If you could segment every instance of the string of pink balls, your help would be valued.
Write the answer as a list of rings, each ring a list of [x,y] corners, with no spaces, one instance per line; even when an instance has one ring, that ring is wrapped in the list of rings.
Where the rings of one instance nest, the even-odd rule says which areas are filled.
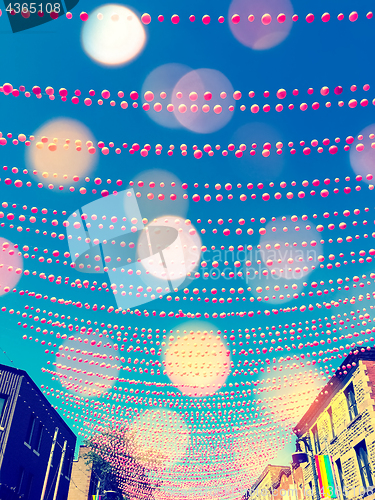
[[[229,21],[234,24],[239,24],[240,22],[247,21],[251,23],[256,20],[255,16],[251,14],[246,18],[244,19],[238,14],[233,14]],[[274,20],[270,13],[264,13],[260,19],[261,23],[266,26],[271,24]],[[148,25],[151,23],[152,19],[151,15],[147,13],[141,14],[141,20],[144,25]],[[320,16],[321,21],[325,23],[329,22],[333,16],[330,13],[326,12]],[[354,22],[358,20],[359,16],[358,12],[354,11],[348,15],[349,22]],[[310,12],[304,19],[308,23],[312,23],[319,17]],[[282,24],[287,20],[287,16],[283,13],[281,13],[276,16],[276,22]],[[176,14],[172,15],[170,20],[172,24],[179,24],[181,19],[179,15]],[[90,17],[88,13],[82,11],[79,16],[80,20],[84,22],[88,21]],[[210,15],[204,15],[201,20],[204,25],[210,24],[212,20]],[[50,13],[51,19],[57,19],[60,15],[53,11]],[[341,21],[345,19],[345,15],[342,13],[337,14],[337,20]],[[296,22],[301,19],[297,14],[291,16],[292,21]],[[30,14],[27,10],[20,13],[25,18],[30,17]],[[196,22],[196,16],[194,15],[189,15],[189,22]],[[373,19],[373,12],[369,11],[366,15],[367,19]],[[164,15],[158,15],[157,20],[162,23],[165,19]],[[225,20],[225,16],[219,16],[217,21],[222,24]],[[66,19],[72,19],[73,15],[70,11],[66,15]],[[98,20],[101,20],[105,17],[100,12],[97,16]],[[44,14],[41,10],[38,14],[40,16],[44,16]],[[16,15],[15,10],[10,14]],[[3,14],[0,8],[0,16]]]
[[[29,97],[33,94],[40,100],[43,94],[48,96],[51,101],[56,98],[53,87],[47,87],[43,93],[41,87],[35,85],[32,89],[32,93],[22,86],[18,89],[13,87],[9,82],[0,87],[0,93],[17,97],[23,92],[25,97]],[[188,110],[194,113],[199,111],[198,105],[194,103],[199,97],[197,93],[193,91],[189,93],[189,99],[193,104],[189,107],[183,103],[176,107],[171,103],[164,105],[169,113],[176,111],[185,114]],[[151,104],[155,99],[155,94],[151,91],[146,91],[143,96],[144,101],[141,108],[145,111],[151,110]],[[251,113],[255,114],[262,110],[267,113],[271,111],[271,106],[265,103],[262,107],[257,104],[253,104],[250,108]],[[355,99],[350,99],[347,104],[349,108],[356,108],[359,103],[363,107],[369,106],[370,101],[365,98],[359,102]],[[131,91],[129,96],[132,101],[132,108],[139,108],[138,100],[140,96],[137,91]],[[103,105],[105,100],[108,100],[111,96],[110,90],[102,90],[101,95],[102,99],[98,99],[98,105]],[[90,97],[83,98],[83,103],[87,106],[91,106],[93,102],[92,98],[97,94],[92,88],[89,92]],[[77,89],[71,99],[72,104],[79,104],[81,94],[81,90]],[[62,101],[67,102],[68,90],[62,87],[59,91],[59,95]],[[277,99],[282,100],[286,98],[288,92],[284,89],[279,89],[276,93]],[[212,111],[216,114],[221,114],[224,108],[219,104],[212,106]],[[237,90],[233,92],[233,99],[238,102],[243,96],[241,91]],[[153,107],[154,111],[161,112],[163,108],[162,102],[154,102]],[[324,98],[330,93],[329,87],[325,86],[320,89],[320,93]],[[205,91],[203,97],[206,102],[211,101],[213,97],[212,92]],[[343,94],[343,86],[336,86],[333,91],[336,96]],[[207,104],[203,104],[201,108],[204,113],[211,112],[211,107]],[[301,111],[306,111],[310,106],[304,101],[299,107]],[[283,104],[279,103],[275,107],[276,112],[282,112],[285,108]],[[313,110],[318,110],[322,104],[315,102],[310,105]],[[127,109],[129,105],[127,101],[121,101],[120,106],[123,109]],[[227,92],[221,92],[219,97],[223,100],[227,98]],[[362,89],[366,92],[370,90],[370,84],[365,84]],[[163,101],[167,96],[167,92],[161,92],[160,97]],[[299,96],[299,90],[295,88],[292,92],[293,96]],[[123,91],[118,91],[117,96],[122,99],[125,95]],[[311,96],[314,92],[314,88],[309,88],[306,93]],[[251,91],[247,94],[251,99],[255,97],[255,92]],[[357,86],[353,84],[350,88],[351,92],[357,91]],[[182,92],[177,92],[176,96],[179,100],[183,98]],[[295,104],[291,103],[287,106],[290,111],[295,108]],[[267,99],[270,95],[269,91],[264,91],[263,96]],[[228,110],[232,113],[235,109],[234,105],[229,105]],[[324,107],[329,108],[333,105],[327,100]],[[116,106],[116,101],[112,99],[109,104],[113,107]],[[337,104],[340,108],[346,104],[341,100]],[[246,105],[241,104],[240,111],[246,111]],[[375,106],[375,98],[371,103]]]

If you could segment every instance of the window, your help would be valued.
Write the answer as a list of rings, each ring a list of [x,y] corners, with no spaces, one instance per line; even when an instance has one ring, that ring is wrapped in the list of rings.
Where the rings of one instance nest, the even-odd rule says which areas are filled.
[[[319,453],[320,449],[320,445],[318,432],[317,425],[315,425],[312,430],[314,445],[316,454],[317,453]]]
[[[27,432],[25,442],[31,446],[32,439],[35,425],[35,420],[36,420],[34,415],[31,415]]]
[[[354,447],[356,453],[362,481],[362,485],[366,488],[373,485],[372,475],[370,469],[366,444],[364,440]]]
[[[345,488],[345,486],[343,474],[341,460],[339,459],[334,463],[336,463],[337,471],[338,469],[339,482],[342,494],[343,499],[346,499]]]
[[[332,411],[332,407],[329,407],[328,409],[328,413],[330,422],[332,437],[333,440],[336,436],[334,427]]]
[[[18,483],[17,486],[16,491],[19,495],[20,494],[22,489],[24,477],[24,469],[25,468],[21,467],[19,473]]]
[[[30,472],[28,479],[28,481],[25,494],[25,500],[28,500],[30,495],[33,480],[33,476]]]
[[[5,408],[7,398],[8,397],[4,395],[0,395],[0,424],[2,418],[3,412]]]
[[[66,477],[70,477],[72,464],[72,456],[68,454],[65,455],[64,464],[64,474]]]
[[[354,389],[353,384],[350,384],[345,391],[345,396],[346,396],[349,414],[350,420],[353,420],[358,414],[357,404],[356,403]]]
[[[39,453],[40,451],[42,441],[43,433],[43,425],[44,424],[40,423],[38,429],[38,431],[35,443],[35,451]]]
[[[307,493],[306,491],[306,496],[312,497],[314,496],[313,492],[313,488],[312,481],[309,481],[309,488]]]

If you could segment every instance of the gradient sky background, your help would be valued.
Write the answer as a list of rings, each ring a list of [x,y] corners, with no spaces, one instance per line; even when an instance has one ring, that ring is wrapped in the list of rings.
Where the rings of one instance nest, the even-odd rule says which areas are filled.
[[[123,67],[106,68],[92,61],[82,49],[80,11],[90,12],[103,4],[94,0],[80,0],[71,20],[63,18],[31,30],[13,34],[6,16],[0,17],[1,58],[0,83],[10,82],[15,88],[24,85],[30,92],[33,85],[69,90],[67,102],[49,100],[44,92],[42,99],[0,95],[0,130],[5,133],[32,135],[43,123],[53,118],[63,117],[77,119],[90,129],[96,140],[106,142],[152,144],[149,156],[110,153],[107,157],[97,153],[98,162],[90,177],[99,177],[111,180],[122,179],[125,187],[142,172],[157,169],[169,172],[188,185],[189,202],[179,204],[174,215],[189,218],[197,229],[206,228],[206,233],[201,235],[202,245],[258,245],[261,216],[268,223],[272,217],[289,216],[306,214],[315,225],[335,222],[335,229],[321,233],[326,264],[329,253],[335,255],[334,264],[342,251],[349,264],[330,270],[318,268],[306,278],[307,283],[325,281],[320,289],[331,288],[327,281],[332,278],[336,291],[320,297],[303,297],[274,305],[279,308],[297,306],[296,312],[212,319],[213,312],[264,310],[274,307],[264,301],[248,302],[253,293],[245,291],[246,302],[227,304],[159,300],[145,305],[148,310],[210,313],[207,322],[221,330],[255,328],[258,336],[273,325],[283,333],[285,323],[311,327],[314,319],[324,332],[332,315],[348,313],[366,307],[368,313],[373,300],[319,309],[314,304],[375,292],[373,280],[361,290],[353,288],[353,276],[366,275],[365,283],[374,269],[373,262],[358,264],[358,251],[372,248],[373,195],[366,182],[356,182],[349,155],[343,148],[346,136],[355,136],[373,123],[373,20],[365,18],[373,3],[364,0],[359,7],[354,1],[301,3],[293,2],[293,9],[302,19],[294,24],[286,40],[274,48],[256,51],[241,45],[233,36],[228,25],[228,3],[220,2],[205,5],[201,2],[177,3],[169,1],[158,3],[145,1],[126,5],[137,13],[150,12],[153,22],[146,28],[147,42],[139,57]],[[141,109],[111,107],[107,101],[101,106],[73,105],[70,100],[75,89],[80,89],[84,98],[92,88],[98,93],[107,88],[113,96],[123,89],[127,102],[132,89],[140,92],[147,76],[156,68],[167,63],[184,64],[193,69],[211,68],[222,72],[242,95],[230,122],[213,134],[198,134],[183,128],[171,129],[158,125]],[[33,187],[20,189],[0,183],[1,201],[48,209],[48,222],[44,225],[38,215],[36,227],[51,231],[52,210],[58,210],[57,220],[64,221],[63,210],[70,214],[81,206],[97,199],[100,194],[86,193],[40,189],[34,176],[17,176],[3,172],[1,181],[8,177],[30,180]],[[0,341],[0,361],[27,370],[36,383],[62,388],[41,370],[48,358],[40,344],[23,340],[22,335],[31,333],[16,324],[23,319],[5,312],[1,316]],[[137,327],[174,329],[189,318],[150,318],[88,311],[71,306],[54,304],[10,292],[0,298],[0,306],[24,312],[25,305],[93,321]],[[23,276],[16,288],[77,301],[116,306],[112,293],[92,292],[49,283],[32,276]],[[224,150],[231,142],[262,143],[269,140],[273,145],[271,157],[249,157],[249,146],[243,158],[223,157],[221,151],[198,160],[193,157],[192,145],[220,144]],[[0,236],[20,245],[67,251],[67,243],[32,233],[18,232],[6,223],[0,230]],[[0,149],[2,166],[26,168],[25,145],[9,145]],[[332,141],[340,136],[339,153],[330,155],[326,146],[322,155],[314,149],[308,157],[297,143],[317,139],[320,145],[325,137]],[[229,297],[228,288],[246,286],[245,280],[205,280],[201,277],[189,284],[190,294],[193,288],[226,288],[225,298]],[[313,179],[323,179],[331,178],[328,198],[319,197],[320,185],[315,196],[297,197],[303,180],[309,180],[308,194]],[[215,221],[233,219],[233,230],[241,217],[247,221],[244,228],[253,227],[254,234],[225,237],[220,226]],[[214,197],[214,184],[232,183],[234,199],[205,203],[202,198],[207,191]],[[344,219],[348,224],[365,219],[369,221],[366,228],[349,227],[344,236],[358,234],[362,237],[350,244],[335,242],[341,233],[337,225]],[[284,432],[285,448],[271,457],[273,463],[288,463],[294,447],[290,434]],[[48,273],[82,280],[87,277],[60,263],[48,265]],[[272,198],[263,203],[256,188],[250,192],[245,188],[248,182],[275,183],[275,188],[267,188]],[[143,198],[141,207],[153,216],[165,215],[163,207],[156,203],[149,206]],[[286,89],[285,110],[279,114],[273,109],[277,103],[276,90]],[[260,374],[250,377],[239,373],[228,377],[227,383],[256,381]],[[254,103],[272,105],[269,113],[250,114],[250,106]],[[24,260],[24,268],[47,273],[46,264]],[[369,99],[369,106],[349,109],[347,102],[351,99]],[[227,340],[229,349],[238,349],[230,358],[236,366],[240,358],[237,336],[235,342]],[[299,111],[299,103],[321,102],[320,110]],[[350,291],[337,291],[337,279],[349,277]],[[291,356],[327,349],[326,345],[290,352]],[[322,362],[331,371],[339,366],[340,358]],[[284,153],[278,158],[274,145],[277,140],[284,142]],[[351,195],[343,194],[344,178],[350,176]],[[280,354],[248,355],[257,362]],[[359,21],[352,23],[348,20],[349,13],[358,8]],[[325,10],[331,13],[331,21],[323,24],[319,18]],[[316,21],[309,25],[303,20],[309,12],[315,13]],[[200,20],[205,13],[211,16],[211,24],[205,27]],[[180,14],[180,23],[174,26],[169,20],[174,13]],[[313,311],[300,312],[299,307],[310,303],[315,306]],[[318,91],[325,85],[331,89],[329,95],[323,98]],[[188,155],[184,158],[179,151],[180,144],[188,145]],[[334,178],[340,178],[338,195],[333,194]],[[156,143],[164,145],[160,157],[153,152]],[[295,142],[297,153],[291,156],[288,141]],[[363,327],[357,316],[354,331],[360,334]],[[368,172],[374,172],[374,156],[368,161]],[[247,203],[239,202],[239,193],[248,193]],[[279,189],[284,197],[277,202],[272,196]],[[344,92],[338,97],[332,91],[339,84]],[[174,156],[166,154],[169,144],[175,145]],[[309,365],[320,379],[327,374]],[[282,388],[277,394],[282,397],[294,390]],[[295,194],[293,201],[285,198],[288,189]],[[195,192],[202,197],[197,204],[191,199]],[[221,26],[216,20],[220,14],[227,18]],[[11,211],[18,217],[23,211],[19,206]],[[337,341],[337,347],[359,339]],[[355,263],[350,263],[350,251],[356,252]],[[163,24],[156,21],[159,14],[166,16]],[[297,105],[293,111],[286,109],[289,102]],[[278,187],[283,180],[289,185],[285,190]],[[339,22],[336,17],[342,11],[346,18]],[[162,181],[163,174],[155,173],[155,181]],[[246,104],[246,112],[239,111],[239,104]],[[265,89],[271,93],[269,99],[262,96]],[[354,83],[359,88],[355,93],[349,89]],[[197,19],[193,24],[188,19],[192,13]],[[361,90],[364,84],[370,84],[370,91]],[[253,89],[256,98],[250,99],[247,95]],[[346,218],[342,215],[347,208],[352,214]],[[219,229],[217,236],[210,231],[213,226]],[[259,347],[251,338],[249,348]],[[257,200],[250,200],[251,192],[256,192]],[[294,88],[299,89],[299,96],[291,95]],[[326,109],[324,102],[332,101],[332,107]],[[346,104],[341,108],[336,104],[340,99]],[[288,337],[287,344],[300,343]],[[353,215],[354,208],[360,209],[360,215]],[[324,212],[330,212],[330,219],[323,218]],[[306,94],[309,87],[314,89],[313,95]],[[86,185],[81,179],[74,187]],[[291,373],[287,368],[277,376]],[[167,376],[160,376],[160,381],[168,382]],[[143,374],[139,379],[152,381]],[[206,261],[214,257],[206,252]],[[58,404],[51,395],[51,404]]]

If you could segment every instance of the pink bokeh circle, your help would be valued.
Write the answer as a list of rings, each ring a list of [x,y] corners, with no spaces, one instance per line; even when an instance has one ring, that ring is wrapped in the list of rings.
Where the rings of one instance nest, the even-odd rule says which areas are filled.
[[[233,15],[238,14],[241,20],[237,25],[229,21],[229,26],[234,37],[241,43],[246,46],[256,50],[265,50],[277,46],[287,38],[293,25],[292,17],[294,12],[290,0],[233,0],[229,8],[228,19],[230,20]],[[262,19],[266,13],[273,21],[267,24],[263,24]],[[285,15],[285,21],[282,23],[276,21],[278,17],[281,13]],[[249,16],[254,16],[254,20],[251,26],[248,20]]]
[[[201,68],[190,72],[184,75],[178,82],[173,90],[172,99],[172,103],[174,107],[174,115],[180,124],[190,130],[199,133],[210,133],[218,131],[226,125],[231,119],[233,115],[233,111],[228,110],[230,106],[235,107],[235,101],[233,97],[234,90],[232,85],[225,75],[219,71],[205,68]],[[220,113],[214,110],[216,105],[221,105],[222,109]],[[226,92],[226,98],[224,99],[219,95]],[[194,103],[191,99],[190,94],[194,92]],[[207,91],[212,98],[207,100]]]
[[[17,284],[22,276],[23,266],[23,262],[22,253],[8,240],[0,236],[0,297],[12,290]]]

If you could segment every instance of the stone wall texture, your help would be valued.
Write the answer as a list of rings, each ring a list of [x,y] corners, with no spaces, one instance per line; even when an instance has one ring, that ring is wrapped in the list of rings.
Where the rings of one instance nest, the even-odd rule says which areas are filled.
[[[312,428],[317,425],[320,446],[320,450],[314,449],[314,454],[332,455],[334,463],[334,470],[340,497],[342,499],[339,477],[336,461],[340,458],[344,483],[347,493],[346,498],[349,500],[362,497],[360,490],[362,483],[355,446],[364,441],[367,448],[369,461],[374,483],[375,483],[375,393],[375,361],[360,360],[351,378],[332,398],[328,403],[326,407],[322,408],[315,422],[311,422],[308,434],[313,444]],[[359,415],[352,420],[350,419],[345,390],[352,382]],[[307,487],[312,483],[314,494],[314,500],[317,500],[317,495],[314,489],[314,481],[311,464],[303,466],[305,483]],[[333,430],[328,412],[330,408],[332,412]],[[374,499],[375,495],[367,495],[366,500]]]
[[[85,465],[85,461],[83,455],[88,452],[88,447],[81,446],[79,450],[79,454],[78,459],[73,461],[72,471],[70,485],[68,497],[68,500],[88,500],[89,491],[91,478],[91,467]]]

